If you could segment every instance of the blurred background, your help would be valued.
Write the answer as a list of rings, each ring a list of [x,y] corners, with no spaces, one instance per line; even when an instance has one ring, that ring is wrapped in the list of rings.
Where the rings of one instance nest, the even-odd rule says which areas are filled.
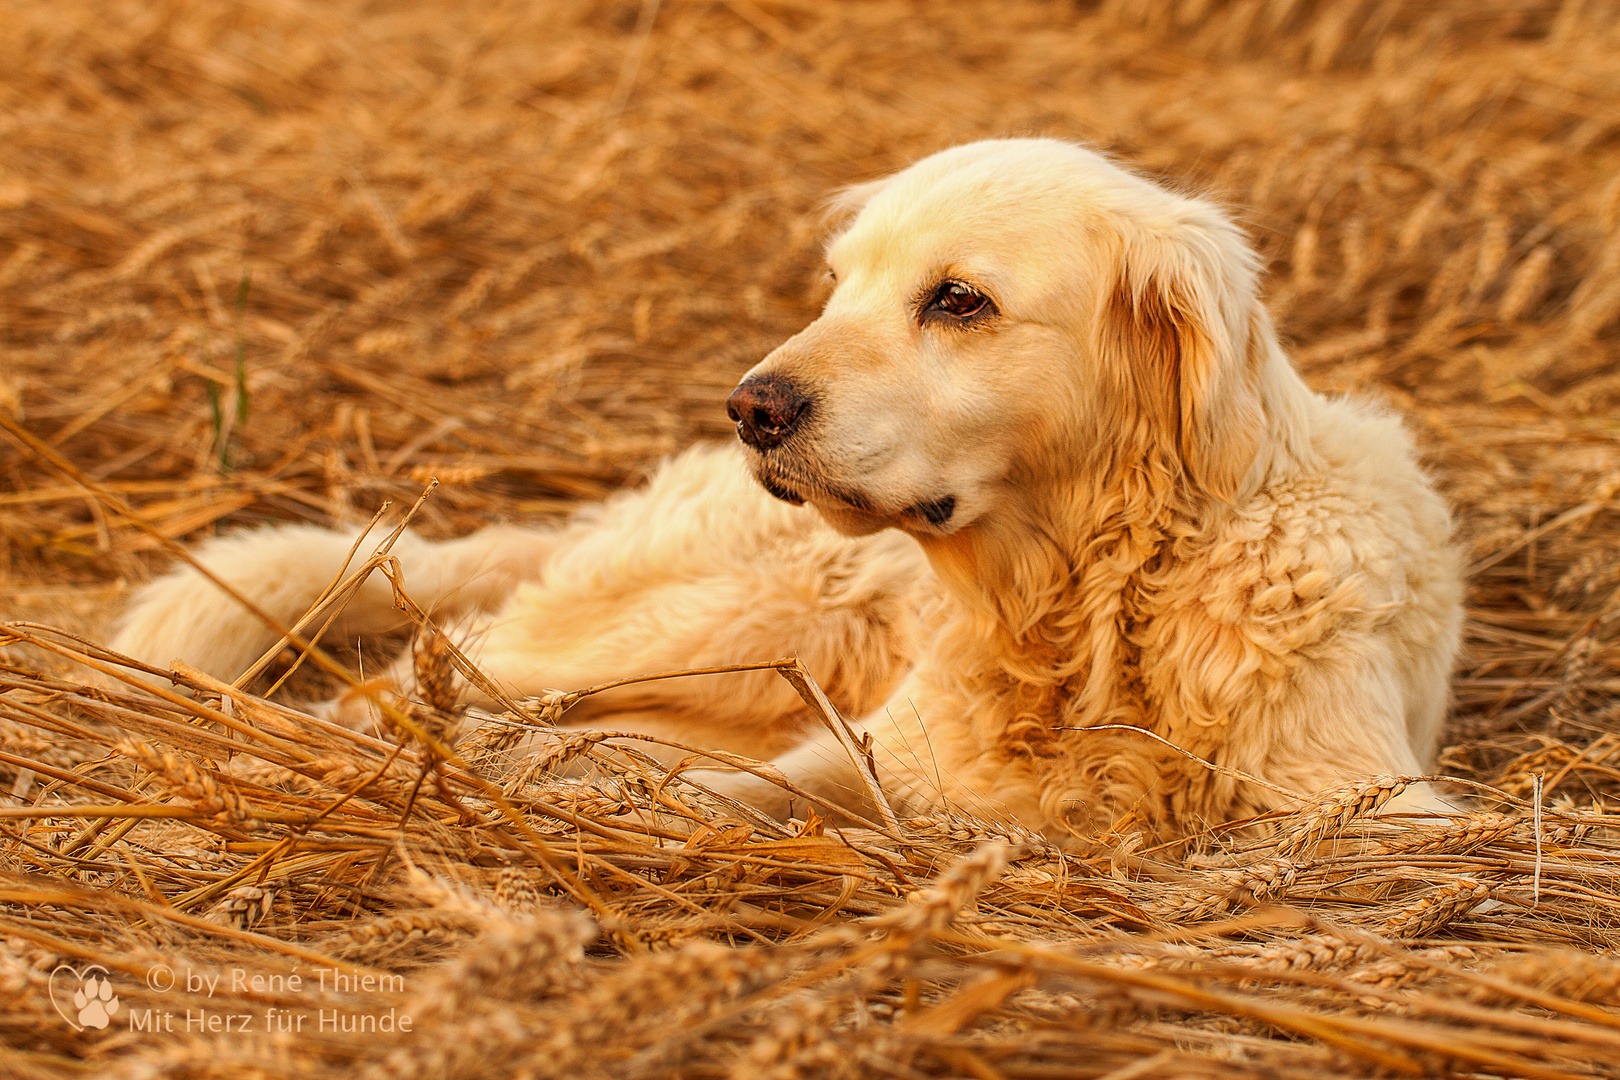
[[[124,589],[159,566],[154,541],[86,494],[78,475],[114,490],[168,536],[185,541],[265,519],[350,523],[443,481],[419,520],[440,536],[501,519],[543,521],[631,481],[659,457],[699,437],[730,437],[722,399],[742,370],[813,317],[823,296],[821,199],[840,185],[875,177],[957,141],[1034,133],[1088,141],[1166,183],[1211,195],[1234,207],[1269,265],[1268,296],[1298,363],[1315,387],[1381,398],[1405,414],[1457,510],[1474,575],[1468,647],[1448,765],[1511,785],[1580,752],[1615,719],[1620,459],[1620,70],[1615,6],[1599,0],[1144,0],[928,4],[894,0],[665,0],[523,3],[56,0],[0,6],[0,412],[52,448],[66,468],[0,434],[0,613],[96,632]],[[1614,770],[1599,753],[1565,769],[1557,782],[1578,796],[1604,788]]]

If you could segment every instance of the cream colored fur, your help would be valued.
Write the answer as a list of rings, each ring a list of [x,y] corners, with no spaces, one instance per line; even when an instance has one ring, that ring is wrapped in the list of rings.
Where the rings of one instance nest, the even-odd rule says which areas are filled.
[[[837,284],[821,316],[747,376],[789,381],[809,402],[804,421],[778,447],[688,451],[651,482],[551,534],[495,529],[440,546],[411,538],[398,550],[418,602],[473,611],[464,633],[480,665],[519,694],[656,670],[801,655],[841,707],[866,719],[885,789],[906,813],[946,804],[1009,818],[1058,838],[1127,827],[1167,835],[1278,807],[1330,784],[1380,774],[1421,774],[1431,766],[1459,636],[1462,585],[1446,507],[1426,481],[1399,421],[1367,406],[1311,393],[1285,358],[1258,295],[1256,259],[1239,231],[1210,203],[1169,193],[1082,148],[1051,140],[993,140],[948,150],[847,196],[855,220],[827,251]],[[809,724],[786,685],[765,674],[676,680],[593,702],[594,721],[776,758],[791,780],[859,814],[872,812],[847,756]],[[272,642],[186,570],[140,594],[114,647],[160,664],[177,655],[228,678]],[[332,576],[348,538],[287,528],[214,541],[199,554],[289,622]],[[990,314],[961,324],[927,314],[929,299],[944,281],[960,281],[991,300]],[[716,769],[702,778],[784,816],[794,808],[780,787]],[[377,630],[390,618],[384,589],[351,605],[355,632]],[[777,503],[746,478],[739,456],[769,488],[808,507]],[[1403,797],[1407,809],[1445,805],[1420,785]]]
[[[849,540],[827,529],[812,511],[774,501],[754,482],[734,448],[700,444],[663,466],[648,485],[586,509],[560,530],[491,527],[460,540],[434,544],[406,531],[393,547],[410,597],[447,625],[480,669],[514,698],[605,683],[624,676],[799,656],[840,709],[860,716],[881,704],[917,655],[917,607],[926,583],[926,563],[915,545],[896,533]],[[770,671],[649,682],[584,699],[566,720],[652,734],[717,749],[769,757],[796,744],[811,720],[790,686]],[[275,644],[276,636],[225,598],[199,573],[183,568],[142,588],[121,621],[111,647],[162,668],[178,657],[221,679],[232,679]],[[338,574],[355,541],[350,535],[314,527],[288,526],[228,535],[198,547],[195,558],[285,626],[297,621]],[[375,573],[346,608],[327,645],[404,626],[387,581]],[[370,717],[365,698],[353,694],[323,708],[357,727]],[[409,658],[386,674],[401,692],[410,690]],[[463,690],[471,704],[493,704],[470,685]]]

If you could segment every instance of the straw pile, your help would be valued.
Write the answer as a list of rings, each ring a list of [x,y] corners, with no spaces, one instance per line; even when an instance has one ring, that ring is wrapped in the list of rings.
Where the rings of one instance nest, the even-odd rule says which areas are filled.
[[[1620,1075],[1620,817],[1620,509],[1620,119],[1616,11],[1599,0],[1129,0],[963,4],[789,0],[398,4],[60,0],[7,7],[0,42],[0,605],[0,921],[0,1074],[19,1077],[1223,1077]],[[632,480],[661,453],[726,430],[718,401],[751,361],[810,318],[819,300],[817,199],[965,138],[1023,132],[1079,137],[1240,207],[1271,267],[1271,302],[1315,386],[1376,394],[1404,410],[1452,500],[1474,565],[1467,647],[1442,769],[1477,798],[1449,825],[1376,818],[1401,777],[1328,793],[1257,838],[1234,830],[1155,850],[1059,851],[965,818],[912,819],[891,834],[768,824],[587,735],[520,731],[557,714],[551,700],[450,747],[455,703],[428,701],[383,741],[359,737],[199,676],[181,694],[144,688],[91,644],[125,586],[161,565],[164,544],[263,519],[352,523],[440,478],[417,523],[441,536],[500,519],[540,520]]]

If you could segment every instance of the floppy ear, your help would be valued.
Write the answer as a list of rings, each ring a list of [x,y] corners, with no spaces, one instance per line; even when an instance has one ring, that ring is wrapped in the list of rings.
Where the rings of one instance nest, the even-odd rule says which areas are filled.
[[[872,198],[888,185],[892,177],[887,176],[873,180],[845,186],[836,190],[825,200],[822,220],[824,225],[843,226],[859,213]]]
[[[1241,495],[1265,434],[1265,416],[1261,393],[1261,367],[1266,355],[1265,315],[1256,295],[1254,257],[1235,228],[1218,219],[1215,229],[1183,222],[1165,232],[1128,240],[1122,248],[1118,271],[1103,302],[1097,325],[1099,356],[1115,381],[1123,411],[1121,435],[1129,442],[1155,449],[1175,463],[1191,488],[1227,503]]]

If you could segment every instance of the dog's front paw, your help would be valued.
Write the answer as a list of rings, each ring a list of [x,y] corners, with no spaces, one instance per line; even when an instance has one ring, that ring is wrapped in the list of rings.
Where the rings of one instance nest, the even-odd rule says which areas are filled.
[[[379,737],[384,733],[383,711],[378,702],[399,703],[399,699],[388,680],[376,678],[346,690],[336,698],[308,706],[306,710],[316,717],[368,736]]]
[[[796,796],[782,786],[748,772],[717,769],[693,769],[682,772],[682,777],[717,794],[751,806],[779,821],[786,821],[797,815],[802,816],[810,803],[801,796]]]

